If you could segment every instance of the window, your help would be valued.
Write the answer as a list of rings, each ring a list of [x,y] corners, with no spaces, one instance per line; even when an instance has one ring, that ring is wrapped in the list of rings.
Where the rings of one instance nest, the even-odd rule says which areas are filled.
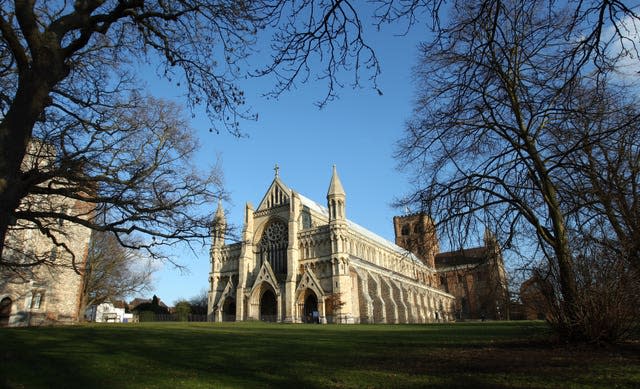
[[[44,293],[40,291],[35,291],[37,292],[33,292],[32,298],[31,300],[30,309],[35,309],[35,310],[39,309],[42,305],[44,298]]]
[[[464,281],[464,279],[463,275],[459,274],[457,275],[458,283],[463,283]]]
[[[261,262],[268,261],[275,274],[287,274],[287,259],[288,237],[288,228],[282,221],[272,221],[266,228],[260,241],[259,246],[260,251],[259,256]]]
[[[408,224],[404,224],[401,231],[401,234],[405,236],[410,234],[410,226]]]
[[[303,212],[301,216],[302,225],[302,229],[307,229],[312,227],[312,221],[310,213],[306,212]]]
[[[440,283],[444,290],[448,292],[448,287],[446,277],[442,276],[440,278]]]

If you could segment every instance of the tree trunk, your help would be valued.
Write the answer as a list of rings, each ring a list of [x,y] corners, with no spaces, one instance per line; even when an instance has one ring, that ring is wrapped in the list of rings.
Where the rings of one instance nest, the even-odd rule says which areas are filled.
[[[13,212],[18,206],[24,192],[23,183],[20,176],[20,166],[26,152],[27,145],[31,136],[31,130],[35,122],[30,123],[25,120],[26,113],[23,104],[28,104],[25,98],[25,92],[19,90],[16,96],[16,103],[13,104],[0,124],[0,258],[3,258],[4,243],[9,226],[13,224]]]
[[[578,319],[576,310],[577,290],[574,265],[572,256],[571,256],[565,231],[563,227],[558,237],[558,246],[555,251],[557,258],[559,277],[560,290],[562,294],[562,298],[563,312],[567,315],[566,323],[562,323],[565,327],[566,335],[573,340],[579,340],[583,335],[578,327]]]
[[[69,68],[64,63],[61,51],[54,36],[49,36],[49,41],[53,41],[54,45],[49,45],[34,58],[30,68],[21,70],[18,79],[18,88],[10,106],[5,116],[0,122],[0,259],[2,256],[7,229],[13,222],[13,212],[19,205],[22,198],[27,195],[30,185],[21,173],[21,166],[33,134],[33,129],[37,121],[43,118],[45,109],[50,103],[51,99],[50,94],[54,86],[69,73]]]

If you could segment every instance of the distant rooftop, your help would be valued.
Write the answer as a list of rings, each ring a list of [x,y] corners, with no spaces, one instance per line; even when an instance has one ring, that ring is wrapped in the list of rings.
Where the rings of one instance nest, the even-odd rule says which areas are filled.
[[[476,248],[463,249],[455,251],[439,253],[435,257],[435,262],[436,268],[462,266],[479,264],[483,262],[487,255],[487,247],[474,247]]]

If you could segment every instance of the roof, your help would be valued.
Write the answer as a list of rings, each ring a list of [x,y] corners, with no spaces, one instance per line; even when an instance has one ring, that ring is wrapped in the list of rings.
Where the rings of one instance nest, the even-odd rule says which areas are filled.
[[[470,265],[478,265],[484,262],[487,257],[487,248],[483,246],[472,248],[440,253],[435,256],[435,262],[436,268],[461,266]]]
[[[284,184],[277,174],[268,189],[265,193],[256,210],[259,211],[272,206],[277,205],[282,205],[288,203],[292,190]],[[284,196],[284,198],[280,198],[280,194]],[[275,196],[277,199],[273,197],[277,194],[279,196]]]
[[[350,220],[346,220],[350,229],[359,234],[399,254],[408,258],[417,263],[423,264],[423,262],[415,255],[409,251],[382,237]],[[328,219],[329,217],[328,209],[316,202],[302,195],[298,194],[302,205],[322,215]]]
[[[132,310],[133,310],[139,305],[145,303],[152,303],[152,299],[135,298],[135,299],[131,301],[129,305],[131,309]],[[163,307],[168,308],[168,306],[158,298],[158,305]]]
[[[303,206],[305,206],[314,211],[324,216],[328,219],[329,215],[328,213],[328,209],[322,205],[296,192]]]
[[[114,302],[113,300],[113,305],[115,308],[119,308],[126,309],[128,305],[125,301],[121,300],[115,300]]]

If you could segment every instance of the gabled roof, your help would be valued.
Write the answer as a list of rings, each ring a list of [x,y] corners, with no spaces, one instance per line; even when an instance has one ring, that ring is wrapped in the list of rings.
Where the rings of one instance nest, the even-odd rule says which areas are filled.
[[[280,295],[279,283],[275,274],[268,261],[264,261],[262,264],[260,269],[249,294],[252,295],[257,288],[259,288],[261,283],[265,282],[273,288],[276,295]]]
[[[280,180],[279,176],[276,176],[272,182],[269,188],[260,203],[256,211],[258,211],[276,206],[284,205],[289,203],[291,194],[291,190]]]

